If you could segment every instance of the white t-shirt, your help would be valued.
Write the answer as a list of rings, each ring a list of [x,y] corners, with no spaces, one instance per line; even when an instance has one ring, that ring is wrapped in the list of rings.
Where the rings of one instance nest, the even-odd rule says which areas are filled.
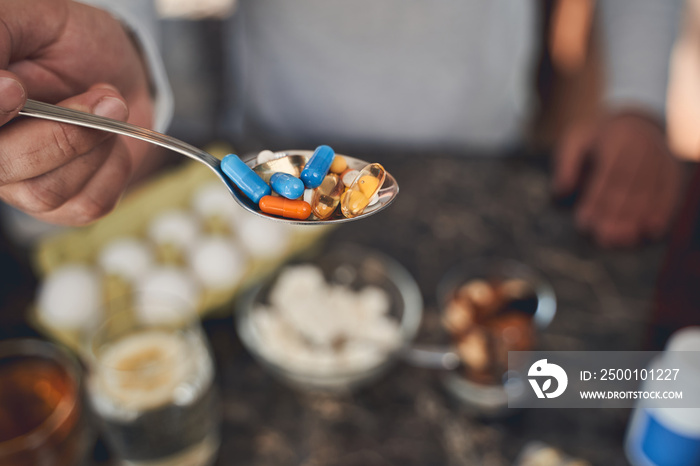
[[[507,144],[519,139],[523,123],[532,108],[531,99],[536,61],[538,21],[535,2],[519,0],[457,1],[401,0],[296,0],[245,0],[240,2],[236,17],[230,28],[232,84],[237,92],[230,122],[233,133],[242,135],[260,128],[272,141],[361,142],[398,146],[422,144],[460,146],[490,146]]]
[[[222,129],[237,145],[252,139],[270,143],[269,148],[288,148],[298,144],[346,142],[416,147],[422,145],[499,148],[519,140],[525,123],[533,110],[534,79],[538,43],[542,35],[538,0],[238,0],[238,10],[227,26],[225,80],[228,84]],[[606,53],[607,84],[606,97],[608,105],[642,107],[664,117],[669,57],[678,25],[683,0],[605,0],[597,2]],[[154,16],[151,2],[140,0],[83,0],[102,5],[127,19],[134,18],[133,28],[146,35],[151,28],[143,24]]]

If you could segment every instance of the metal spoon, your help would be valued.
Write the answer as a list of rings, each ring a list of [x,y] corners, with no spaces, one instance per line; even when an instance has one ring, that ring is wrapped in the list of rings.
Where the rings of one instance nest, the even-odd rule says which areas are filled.
[[[447,345],[439,346],[411,345],[402,352],[402,357],[404,361],[416,367],[427,369],[433,369],[451,371],[460,367],[462,363],[458,354],[447,347]]]
[[[340,223],[357,220],[381,211],[394,200],[399,190],[396,180],[388,173],[379,194],[379,201],[359,216],[352,218],[346,218],[341,215],[335,215],[325,220],[318,220],[313,217],[307,220],[286,219],[264,213],[240,191],[222,171],[220,165],[220,160],[205,151],[172,137],[141,127],[120,121],[37,101],[27,99],[25,106],[18,114],[22,115],[56,121],[101,130],[135,138],[161,146],[186,156],[209,167],[225,185],[237,203],[247,210],[257,215],[274,220],[290,223],[308,225]],[[245,162],[262,176],[276,170],[283,171],[283,167],[297,167],[306,162],[313,151],[292,150],[277,153],[281,158],[255,167],[255,158]],[[369,163],[359,159],[344,156],[351,168],[360,169]]]

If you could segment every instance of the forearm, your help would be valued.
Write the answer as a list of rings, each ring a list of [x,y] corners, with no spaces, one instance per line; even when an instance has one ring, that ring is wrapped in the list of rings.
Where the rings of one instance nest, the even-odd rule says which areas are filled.
[[[150,81],[153,100],[153,121],[151,127],[157,131],[165,132],[169,125],[173,112],[173,96],[159,51],[160,47],[159,21],[155,9],[154,2],[143,0],[120,0],[116,2],[112,0],[78,0],[82,3],[89,4],[107,10],[119,19],[132,36],[135,44],[142,56],[145,69]]]
[[[605,104],[612,109],[629,108],[648,111],[661,119],[665,119],[665,106],[670,55],[677,34],[682,8],[682,0],[600,0],[598,5],[605,47],[606,83]]]

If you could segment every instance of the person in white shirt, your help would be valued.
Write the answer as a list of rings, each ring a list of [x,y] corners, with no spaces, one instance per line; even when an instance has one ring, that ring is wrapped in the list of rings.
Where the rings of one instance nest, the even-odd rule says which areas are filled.
[[[227,32],[230,91],[226,127],[235,142],[254,144],[253,136],[279,148],[310,142],[364,143],[395,147],[446,147],[497,152],[518,143],[531,113],[538,24],[537,2],[518,0],[474,0],[459,2],[436,2],[425,0],[242,0]],[[680,170],[665,144],[663,124],[668,61],[682,7],[678,0],[607,0],[599,4],[606,46],[608,71],[606,102],[610,111],[590,128],[573,128],[560,144],[553,184],[559,194],[574,190],[585,160],[591,157],[594,168],[577,209],[578,224],[606,245],[630,245],[646,237],[658,237],[666,231],[679,198]],[[152,2],[131,0],[119,2],[91,1],[113,11],[115,17],[91,6],[66,0],[0,0],[0,35],[6,36],[0,47],[0,125],[12,119],[27,96],[163,130],[172,106],[153,45],[144,34],[155,26]],[[40,219],[61,224],[85,224],[108,213],[148,156],[145,144],[97,132],[43,121],[19,121],[0,129],[0,199]]]

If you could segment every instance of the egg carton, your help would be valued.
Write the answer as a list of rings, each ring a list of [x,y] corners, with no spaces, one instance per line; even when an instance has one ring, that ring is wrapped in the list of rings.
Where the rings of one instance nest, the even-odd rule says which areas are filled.
[[[206,167],[194,162],[186,162],[131,191],[111,214],[92,225],[55,234],[40,241],[33,253],[34,268],[39,278],[37,295],[30,313],[32,323],[41,331],[73,348],[80,345],[86,331],[106,316],[102,313],[109,301],[132,291],[146,292],[156,289],[166,289],[196,302],[196,310],[203,318],[232,312],[232,303],[240,291],[256,283],[291,258],[320,247],[324,236],[331,230],[329,226],[305,227],[262,219],[237,205],[221,182]],[[220,158],[229,152],[226,146],[209,147],[209,152]]]

